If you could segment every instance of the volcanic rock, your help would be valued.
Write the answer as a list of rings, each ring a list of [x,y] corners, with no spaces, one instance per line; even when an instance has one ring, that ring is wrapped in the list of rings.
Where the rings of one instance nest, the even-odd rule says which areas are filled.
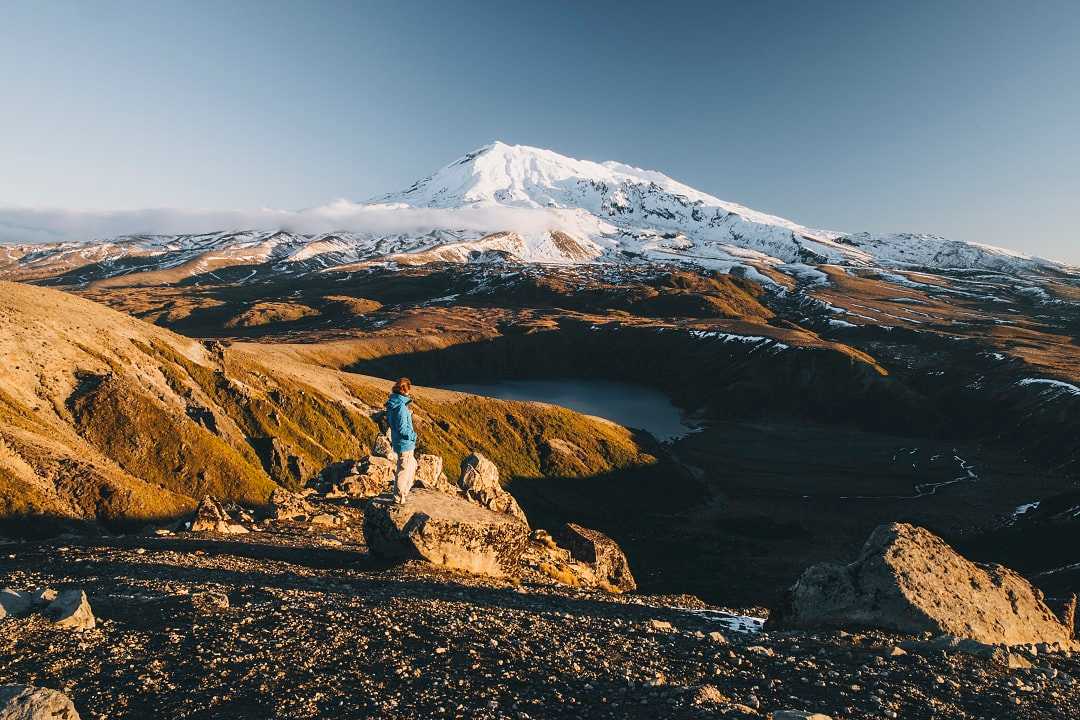
[[[423,487],[451,494],[460,494],[460,489],[449,481],[443,470],[444,463],[442,457],[429,454],[420,454],[417,459],[417,464],[416,482],[419,487]]]
[[[39,688],[27,685],[0,685],[0,720],[81,720],[79,715],[70,699],[62,693],[46,688]]]
[[[221,591],[206,591],[193,593],[190,598],[191,603],[194,609],[201,613],[206,614],[229,609],[230,603],[228,595]]]
[[[7,588],[0,591],[0,619],[7,617],[19,617],[28,613],[32,604],[32,600],[29,593],[24,593]]]
[[[270,503],[273,509],[274,518],[280,520],[307,520],[314,512],[314,508],[303,497],[284,488],[276,488],[270,496]]]
[[[568,523],[552,536],[557,544],[567,549],[575,559],[589,565],[598,579],[621,591],[631,591],[637,588],[636,582],[630,570],[627,558],[617,543],[603,533],[572,523]]]
[[[466,498],[491,511],[511,515],[527,525],[527,519],[524,512],[510,493],[503,489],[499,481],[499,473],[497,467],[481,453],[474,453],[463,459],[459,484]]]
[[[36,608],[44,607],[54,601],[58,596],[57,590],[49,588],[37,588],[29,593],[29,598],[33,607]]]
[[[391,560],[421,559],[442,567],[483,575],[499,577],[516,574],[521,556],[528,541],[528,526],[515,518],[481,508],[463,499],[429,489],[419,488],[413,490],[405,504],[399,505],[381,498],[374,500],[365,515],[365,534],[372,553]]]
[[[810,567],[788,591],[780,607],[769,617],[771,628],[870,627],[912,634],[928,632],[952,635],[990,644],[1016,644],[1046,642],[1068,643],[1071,634],[1046,605],[1041,594],[1020,575],[1000,565],[978,565],[967,560],[926,529],[895,522],[877,527],[865,544],[858,559],[850,565],[819,564]]]
[[[248,532],[242,525],[235,523],[222,506],[212,497],[208,495],[203,497],[196,509],[194,518],[189,529],[193,532],[214,532],[228,534],[242,534]]]
[[[376,456],[388,459],[395,463],[397,462],[397,454],[394,450],[390,439],[386,434],[380,433],[376,438],[373,444],[372,454]]]
[[[318,480],[324,485],[331,486],[341,483],[345,478],[358,472],[358,462],[353,460],[345,460],[332,463],[323,468],[318,475]]]
[[[338,485],[339,489],[350,497],[361,498],[372,497],[387,492],[390,488],[394,475],[396,462],[381,456],[373,455],[365,458],[357,463],[352,474],[345,477]]]
[[[60,593],[55,600],[46,607],[45,615],[54,625],[79,629],[91,629],[95,627],[96,621],[85,592],[81,590],[69,590]]]

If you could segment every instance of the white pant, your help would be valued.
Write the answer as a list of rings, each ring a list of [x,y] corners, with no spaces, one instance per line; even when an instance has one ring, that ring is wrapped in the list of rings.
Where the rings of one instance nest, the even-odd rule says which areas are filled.
[[[417,462],[414,456],[414,451],[409,451],[399,453],[398,458],[397,467],[394,479],[394,495],[395,501],[400,503],[405,501],[414,483],[417,467]]]

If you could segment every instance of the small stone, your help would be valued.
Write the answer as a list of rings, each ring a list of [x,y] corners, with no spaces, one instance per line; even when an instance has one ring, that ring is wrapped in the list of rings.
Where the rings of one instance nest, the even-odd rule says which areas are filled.
[[[697,688],[694,692],[691,701],[692,705],[701,706],[719,705],[728,702],[728,698],[716,687],[710,684],[706,684]]]
[[[648,621],[647,625],[651,630],[661,632],[672,632],[675,628],[670,622],[656,619],[652,619]]]
[[[195,592],[191,596],[192,604],[199,612],[206,613],[230,609],[230,602],[228,597],[225,593],[216,591]]]
[[[727,644],[728,640],[725,635],[718,631],[713,631],[708,633],[708,639],[713,642],[719,644]]]

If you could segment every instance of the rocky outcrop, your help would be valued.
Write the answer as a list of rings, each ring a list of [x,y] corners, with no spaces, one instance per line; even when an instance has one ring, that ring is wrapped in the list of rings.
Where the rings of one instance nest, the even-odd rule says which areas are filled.
[[[244,526],[234,521],[228,514],[222,505],[211,496],[207,495],[200,502],[196,509],[195,514],[190,526],[191,532],[214,532],[226,534],[241,534],[249,532]]]
[[[356,498],[364,498],[371,497],[388,492],[394,476],[396,461],[380,456],[374,455],[365,458],[357,463],[353,472],[342,480],[339,487],[346,495]]]
[[[607,583],[600,581],[590,566],[575,559],[567,549],[558,546],[547,531],[540,529],[532,531],[529,543],[522,557],[523,569],[539,574],[537,579],[545,579],[561,585],[583,588],[600,588],[610,590],[615,589]]]
[[[44,614],[55,626],[79,629],[93,629],[97,623],[85,592],[81,590],[68,590],[60,593],[46,608]]]
[[[315,487],[328,498],[368,498],[387,492],[393,478],[396,461],[377,455],[372,455],[359,460],[348,460],[335,463],[326,467],[319,475]]]
[[[401,506],[380,497],[373,501],[365,514],[365,535],[372,554],[391,560],[420,559],[442,567],[483,575],[499,577],[516,575],[520,559],[528,541],[529,530],[526,524],[514,517],[482,508],[459,497],[424,488],[417,488],[411,493],[407,502]]]
[[[40,688],[27,685],[0,685],[0,720],[80,720],[80,716],[70,699],[62,693],[46,688]]]
[[[870,627],[910,634],[929,632],[967,638],[990,644],[1069,643],[1071,633],[1045,604],[1042,594],[1020,575],[1000,565],[980,565],[968,561],[928,530],[906,524],[894,523],[877,527],[865,544],[858,559],[850,565],[821,564],[810,567],[787,592],[784,601],[770,616],[769,625],[775,628]]]
[[[618,544],[605,534],[573,523],[568,523],[552,535],[556,543],[569,551],[573,558],[589,566],[600,583],[607,584],[620,591],[634,591],[637,587],[636,582],[631,572],[627,558]]]
[[[465,498],[491,511],[509,515],[527,524],[527,520],[524,512],[512,495],[501,486],[497,466],[480,453],[474,453],[463,459],[459,484]]]
[[[277,488],[271,493],[270,500],[273,517],[277,520],[307,521],[315,512],[314,508],[300,495],[283,488]]]

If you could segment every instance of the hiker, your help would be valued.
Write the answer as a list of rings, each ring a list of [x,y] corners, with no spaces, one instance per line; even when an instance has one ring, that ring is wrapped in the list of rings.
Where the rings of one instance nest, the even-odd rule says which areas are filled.
[[[413,425],[412,412],[409,406],[411,402],[411,381],[403,376],[395,383],[386,404],[386,418],[389,425],[392,447],[398,458],[394,482],[393,494],[395,503],[404,504],[413,485],[418,463],[414,456],[417,437]]]

